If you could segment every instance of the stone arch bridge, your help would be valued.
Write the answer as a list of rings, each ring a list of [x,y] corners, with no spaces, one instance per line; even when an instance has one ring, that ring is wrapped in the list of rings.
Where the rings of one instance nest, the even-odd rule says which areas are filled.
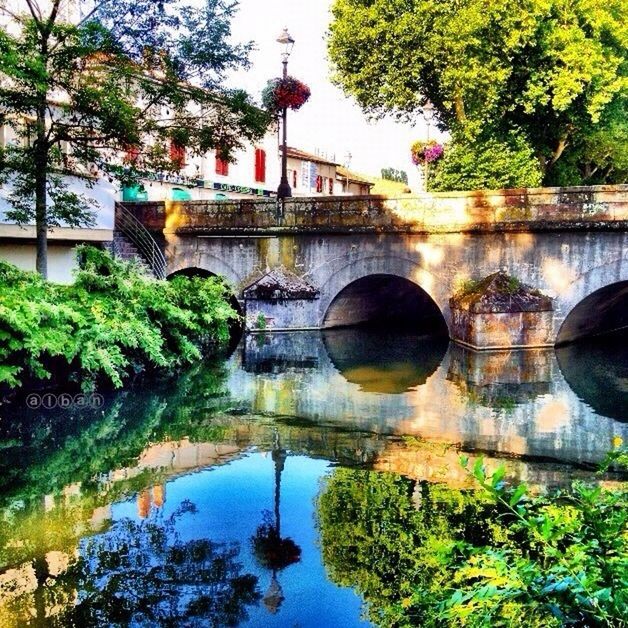
[[[168,276],[178,272],[221,275],[228,281],[245,312],[249,329],[261,325],[259,316],[273,329],[323,328],[386,318],[392,324],[409,318],[446,326],[451,337],[456,339],[450,299],[459,289],[500,270],[552,298],[552,305],[544,320],[545,331],[533,339],[511,333],[504,346],[551,345],[628,327],[628,185],[572,188],[549,188],[465,193],[427,194],[413,198],[354,197],[294,198],[283,203],[270,199],[232,201],[143,203],[125,205],[157,240],[166,257]]]

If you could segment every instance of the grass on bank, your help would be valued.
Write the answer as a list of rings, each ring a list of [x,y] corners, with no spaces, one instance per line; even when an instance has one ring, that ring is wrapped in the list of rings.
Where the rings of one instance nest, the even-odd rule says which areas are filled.
[[[116,260],[107,252],[88,246],[78,247],[79,266],[73,285],[60,285],[47,282],[35,273],[23,271],[5,262],[0,262],[0,391],[49,382],[59,385],[77,385],[86,391],[102,385],[121,387],[130,376],[149,370],[171,370],[199,359],[203,350],[223,343],[229,338],[229,323],[238,316],[227,300],[227,289],[219,279],[177,277],[170,281],[156,280],[142,274],[134,264]]]

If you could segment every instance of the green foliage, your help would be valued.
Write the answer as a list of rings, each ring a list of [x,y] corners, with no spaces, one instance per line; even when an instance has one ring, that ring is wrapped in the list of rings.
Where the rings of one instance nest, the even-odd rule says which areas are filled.
[[[380,170],[382,179],[408,184],[408,177],[405,171],[392,168],[384,168]]]
[[[48,283],[35,274],[21,271],[0,261],[0,357],[3,367],[0,371],[0,384],[16,387],[27,381],[49,379],[53,373],[64,372],[64,381],[80,383],[82,389],[89,389],[104,381],[118,388],[130,374],[149,369],[172,369],[198,359],[203,346],[228,340],[228,323],[237,315],[226,300],[226,288],[220,280],[178,277],[169,282],[148,278],[132,265],[115,260],[107,253],[91,247],[80,247],[78,252],[80,267],[74,285],[62,286]]]
[[[625,175],[625,148],[620,145],[628,130],[628,118],[625,114],[628,76],[626,58],[628,35],[628,5],[622,0],[494,0],[488,3],[483,0],[334,0],[328,47],[336,82],[372,116],[392,115],[413,120],[428,100],[434,105],[440,127],[451,131],[455,143],[478,145],[477,155],[488,138],[505,143],[515,131],[537,160],[544,182],[623,182]],[[455,187],[484,184],[481,178],[453,182]],[[523,186],[525,179],[515,181],[514,186]]]
[[[356,587],[366,600],[369,619],[380,626],[517,626],[536,627],[573,625],[592,626],[621,626],[623,621],[627,595],[628,552],[626,533],[628,492],[624,486],[610,491],[576,482],[571,489],[535,496],[528,495],[526,485],[508,487],[503,467],[488,475],[480,458],[470,470],[483,491],[462,491],[435,485],[414,486],[410,480],[388,474],[339,469],[329,480],[319,500],[319,522],[325,563],[332,579],[339,584]]]
[[[264,314],[260,312],[257,317],[256,320],[256,328],[260,330],[265,330],[267,326],[267,323],[266,318]]]
[[[542,174],[540,166],[531,149],[520,135],[511,135],[509,141],[504,141],[494,138],[490,138],[471,141],[454,141],[447,149],[443,158],[437,162],[429,182],[430,191],[445,191],[475,189],[495,189],[519,187],[538,187],[542,181]]]

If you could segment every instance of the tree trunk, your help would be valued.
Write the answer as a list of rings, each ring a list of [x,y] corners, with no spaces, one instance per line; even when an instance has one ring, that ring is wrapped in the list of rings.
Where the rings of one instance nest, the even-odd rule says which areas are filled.
[[[49,150],[46,135],[46,109],[45,102],[37,109],[37,137],[34,144],[35,209],[36,225],[36,271],[46,280],[48,275],[48,252],[47,235],[48,231],[47,216],[47,202],[46,187],[48,167],[48,154]]]

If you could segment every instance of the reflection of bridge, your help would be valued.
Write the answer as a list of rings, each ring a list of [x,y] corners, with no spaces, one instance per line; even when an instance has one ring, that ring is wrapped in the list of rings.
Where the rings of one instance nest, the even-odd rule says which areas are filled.
[[[293,199],[282,205],[270,200],[232,202],[148,203],[129,206],[164,249],[170,275],[176,272],[223,275],[230,283],[241,301],[249,288],[271,270],[283,269],[261,282],[267,298],[275,302],[270,326],[285,328],[324,327],[361,322],[380,317],[439,317],[451,327],[449,300],[459,285],[469,278],[478,279],[502,269],[555,299],[549,341],[564,341],[628,325],[628,186],[604,186],[592,188],[549,189],[426,195],[414,199],[386,200],[378,197]],[[247,293],[257,300],[247,301],[247,316],[250,327],[266,311],[259,295],[249,289]]]

